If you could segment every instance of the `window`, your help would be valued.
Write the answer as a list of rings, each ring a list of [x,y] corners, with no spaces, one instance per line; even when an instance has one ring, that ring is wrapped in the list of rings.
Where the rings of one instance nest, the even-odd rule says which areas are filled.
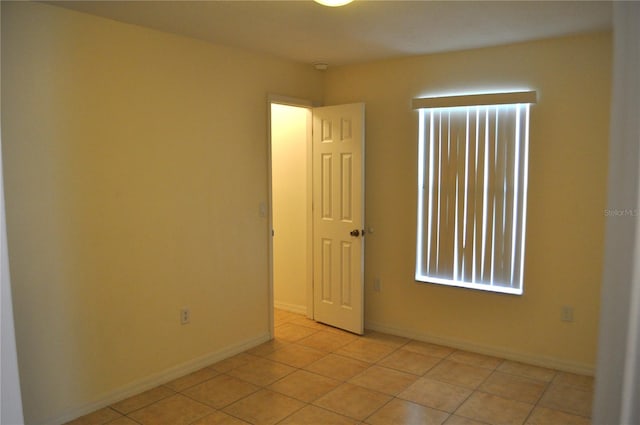
[[[419,110],[418,216],[416,265],[416,281],[522,295],[526,223],[529,111],[530,104],[536,101],[536,91],[477,95],[455,96],[414,99],[414,108]]]

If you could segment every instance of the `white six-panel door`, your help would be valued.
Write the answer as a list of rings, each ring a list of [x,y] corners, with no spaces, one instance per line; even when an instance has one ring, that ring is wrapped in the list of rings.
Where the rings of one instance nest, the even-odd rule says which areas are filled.
[[[313,108],[313,208],[314,316],[315,320],[359,334],[363,334],[364,284],[364,103]]]

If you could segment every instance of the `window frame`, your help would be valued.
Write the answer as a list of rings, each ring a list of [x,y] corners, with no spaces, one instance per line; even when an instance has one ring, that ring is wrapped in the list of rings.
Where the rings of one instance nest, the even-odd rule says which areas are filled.
[[[477,94],[420,98],[413,100],[413,108],[418,110],[419,114],[418,155],[418,198],[416,240],[415,280],[420,283],[436,284],[505,294],[520,295],[524,294],[524,260],[526,233],[528,170],[530,106],[537,102],[537,91],[518,91],[514,92]],[[489,108],[495,108],[498,115],[498,108],[503,106],[513,107],[517,127],[515,136],[516,152],[513,160],[515,165],[522,162],[522,181],[518,181],[519,172],[517,168],[510,180],[516,180],[515,191],[521,190],[521,209],[518,216],[513,215],[510,225],[520,219],[518,230],[517,241],[515,226],[513,232],[512,251],[511,255],[515,256],[515,242],[521,244],[518,252],[520,259],[512,260],[510,272],[511,276],[508,287],[502,282],[493,282],[493,271],[490,282],[483,281],[479,282],[475,281],[475,265],[477,252],[473,251],[474,271],[471,278],[464,280],[457,278],[459,274],[455,269],[462,266],[458,263],[457,246],[454,250],[454,258],[446,261],[451,261],[454,269],[449,276],[436,276],[427,274],[428,263],[434,261],[430,258],[426,258],[424,254],[426,245],[425,240],[425,193],[429,193],[430,203],[432,198],[433,182],[432,176],[427,177],[429,173],[425,160],[425,150],[432,149],[433,139],[433,129],[426,130],[425,125],[425,116],[430,110],[449,111],[453,109],[467,108],[467,121],[465,129],[467,133],[467,138],[465,143],[469,144],[469,123],[468,118],[469,110],[475,107],[478,112],[482,108],[488,119]],[[521,116],[520,107],[525,107],[524,128],[519,128]],[[514,276],[514,261],[519,261],[518,276]],[[429,210],[428,227],[432,229],[431,218],[434,214]],[[463,216],[463,222],[466,230],[468,216]],[[493,250],[491,254],[492,270],[494,258]],[[435,217],[441,221],[440,210]],[[506,185],[507,177],[505,173],[503,185]],[[496,146],[501,139],[496,136]],[[487,184],[484,180],[483,193]],[[468,187],[464,185],[463,191],[467,191]],[[458,183],[456,179],[456,191],[458,191]],[[468,146],[464,145],[468,155]],[[490,202],[483,198],[481,202]],[[430,186],[426,187],[427,179]],[[482,154],[488,156],[488,151]],[[517,205],[518,200],[512,202]],[[467,162],[464,167],[469,167]],[[487,226],[485,221],[482,226]],[[451,231],[448,237],[452,237]],[[504,266],[500,270],[504,272]],[[517,139],[521,136],[523,140]],[[512,136],[507,134],[507,138]],[[465,197],[465,206],[467,201]]]

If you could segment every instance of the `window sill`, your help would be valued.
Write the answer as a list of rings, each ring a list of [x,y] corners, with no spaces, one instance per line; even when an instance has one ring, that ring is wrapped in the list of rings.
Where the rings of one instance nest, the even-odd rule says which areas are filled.
[[[417,283],[426,284],[434,284],[469,289],[512,295],[523,295],[523,291],[522,288],[516,288],[504,286],[471,283],[452,280],[436,278],[427,276],[416,275],[415,279]]]

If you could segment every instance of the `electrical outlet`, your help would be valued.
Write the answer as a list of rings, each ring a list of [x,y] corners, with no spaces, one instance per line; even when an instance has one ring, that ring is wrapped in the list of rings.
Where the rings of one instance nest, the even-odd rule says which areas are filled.
[[[573,314],[573,307],[569,306],[563,306],[561,310],[561,320],[565,322],[573,322],[574,319]]]
[[[377,278],[374,278],[373,287],[374,291],[376,292],[380,292],[381,290],[381,280],[379,277],[375,277]]]
[[[190,309],[188,308],[182,308],[180,312],[180,322],[182,325],[189,324],[190,322]]]

